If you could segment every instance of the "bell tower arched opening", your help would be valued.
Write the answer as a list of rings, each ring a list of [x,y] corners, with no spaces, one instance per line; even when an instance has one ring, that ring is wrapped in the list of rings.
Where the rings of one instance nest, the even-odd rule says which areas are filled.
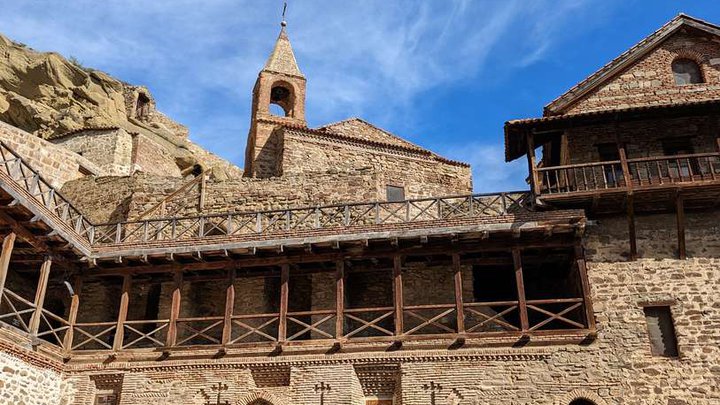
[[[251,123],[246,149],[245,160],[245,176],[263,178],[278,176],[282,172],[280,155],[283,149],[281,131],[277,130],[283,125],[306,126],[305,117],[305,98],[306,80],[297,65],[287,34],[283,26],[274,48],[264,67],[259,74],[253,92],[253,101]]]

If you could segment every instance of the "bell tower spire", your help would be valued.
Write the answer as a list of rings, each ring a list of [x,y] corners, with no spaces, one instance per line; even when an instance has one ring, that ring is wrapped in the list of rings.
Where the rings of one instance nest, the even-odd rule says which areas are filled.
[[[272,177],[282,174],[279,166],[282,141],[278,129],[283,125],[306,126],[305,115],[305,102],[306,80],[298,65],[287,33],[285,15],[287,3],[285,3],[280,32],[273,49],[257,79],[253,91],[252,116],[245,157],[245,177]]]

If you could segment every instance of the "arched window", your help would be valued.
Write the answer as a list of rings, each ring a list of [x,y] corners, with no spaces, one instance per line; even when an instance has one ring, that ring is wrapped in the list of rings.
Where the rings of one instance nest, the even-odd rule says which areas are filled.
[[[672,62],[672,71],[676,85],[683,85],[703,83],[702,73],[699,65],[693,60],[685,58],[680,58]]]
[[[568,405],[596,405],[594,402],[584,398],[579,398],[574,400]]]

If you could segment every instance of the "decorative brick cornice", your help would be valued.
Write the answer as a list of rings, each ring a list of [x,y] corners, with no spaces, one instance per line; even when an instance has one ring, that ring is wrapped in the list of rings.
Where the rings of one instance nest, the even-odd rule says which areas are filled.
[[[144,371],[195,370],[246,369],[276,367],[293,367],[324,366],[341,364],[362,365],[386,365],[390,363],[424,363],[447,362],[513,362],[544,361],[550,359],[551,353],[547,351],[533,351],[518,353],[500,353],[484,352],[450,353],[438,351],[433,351],[422,353],[407,353],[399,354],[377,353],[356,355],[334,358],[324,355],[317,355],[300,358],[261,359],[245,361],[241,360],[217,360],[213,359],[172,361],[167,359],[163,365],[156,362],[117,362],[106,365],[99,362],[91,364],[68,364],[64,370],[69,373],[82,373],[92,371]]]
[[[41,353],[23,349],[17,344],[13,344],[0,340],[0,351],[3,352],[24,362],[39,368],[51,370],[60,373],[63,371],[64,365],[60,362],[54,361]]]

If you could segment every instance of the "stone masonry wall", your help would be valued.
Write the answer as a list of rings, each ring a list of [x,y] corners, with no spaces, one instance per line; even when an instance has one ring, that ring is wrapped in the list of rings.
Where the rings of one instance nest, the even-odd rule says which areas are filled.
[[[641,58],[631,66],[560,112],[564,114],[642,106],[717,99],[720,97],[720,44],[713,40],[690,33],[676,33],[653,51]],[[699,64],[705,81],[704,83],[679,86],[675,84],[670,64],[677,58],[689,58]]]
[[[720,278],[720,231],[713,224],[720,222],[720,212],[687,213],[687,240],[690,259],[675,260],[675,218],[669,214],[640,215],[637,219],[638,244],[641,258],[635,262],[626,262],[628,248],[626,219],[619,217],[599,218],[597,225],[589,227],[584,242],[598,334],[595,341],[585,344],[564,344],[518,347],[481,347],[472,344],[454,351],[443,348],[361,353],[341,352],[336,354],[279,356],[270,361],[264,358],[229,358],[217,360],[167,360],[163,362],[125,363],[121,366],[106,365],[102,372],[122,374],[122,405],[189,403],[202,404],[214,384],[221,381],[228,386],[220,398],[234,404],[248,404],[253,399],[264,398],[274,405],[320,403],[321,394],[326,404],[364,405],[363,384],[353,365],[376,366],[399,365],[397,377],[378,377],[377,384],[396,383],[397,404],[408,405],[446,404],[467,405],[490,403],[505,405],[566,405],[576,398],[587,398],[599,405],[672,404],[712,405],[720,401],[720,378],[717,367],[720,362],[720,304],[716,293]],[[652,357],[642,306],[656,302],[670,302],[678,338],[680,358]],[[451,285],[451,278],[441,268],[437,276],[425,274],[422,266],[407,270],[406,298],[411,306],[423,291],[444,302],[452,293],[438,284]],[[85,366],[76,365],[69,380],[77,387],[85,387],[92,372],[82,371]],[[256,370],[275,368],[261,379]],[[75,404],[91,404],[91,398],[76,399]],[[207,299],[220,302],[222,297],[213,295],[203,294]],[[289,379],[282,378],[284,366],[289,368]],[[314,289],[320,298],[326,295],[323,289]],[[246,284],[253,291],[261,290],[261,286]],[[330,386],[329,390],[319,390],[320,385]],[[316,300],[315,307],[325,306]]]
[[[0,121],[0,140],[22,157],[25,162],[38,172],[55,187],[60,187],[68,181],[80,178],[84,176],[80,171],[82,167],[94,173],[102,173],[101,169],[93,163],[71,151],[54,145],[33,135]]]
[[[690,137],[695,153],[717,152],[716,138],[718,125],[717,118],[709,117],[693,117],[624,123],[576,128],[567,131],[570,164],[593,162],[600,161],[597,144],[621,142],[625,144],[628,159],[665,155],[662,144],[662,139],[681,137]]]
[[[174,158],[170,153],[168,148],[162,146],[140,133],[135,135],[134,165],[133,170],[138,170],[143,172],[160,176],[175,177],[180,177],[181,173],[180,169],[176,163]]]
[[[233,211],[247,211],[281,209],[291,207],[332,204],[350,201],[375,201],[381,198],[377,191],[379,183],[376,173],[365,170],[359,170],[352,172],[319,173],[312,175],[290,175],[279,178],[267,179],[245,178],[221,181],[213,178],[207,182],[204,214]],[[136,218],[192,179],[191,178],[165,177],[137,173],[132,176],[120,177],[96,177],[90,176],[67,183],[60,191],[96,224]],[[194,215],[198,212],[200,193],[197,186],[167,202],[167,213],[177,212],[181,215]]]
[[[83,156],[97,165],[103,170],[103,174],[115,176],[129,175],[131,172],[131,157],[133,146],[132,135],[122,129],[100,129],[96,130],[89,130],[76,133],[61,138],[57,138],[52,141],[54,144]]]
[[[63,405],[72,403],[72,397],[68,391],[68,385],[63,379],[60,373],[38,367],[4,352],[0,352],[0,405]]]
[[[318,172],[330,172],[340,170],[370,169],[378,173],[379,182],[377,192],[383,201],[385,197],[385,185],[404,186],[406,198],[413,198],[465,194],[472,192],[470,168],[464,165],[452,164],[430,157],[417,156],[388,149],[355,145],[291,131],[285,131],[282,164],[284,175],[299,173]]]

